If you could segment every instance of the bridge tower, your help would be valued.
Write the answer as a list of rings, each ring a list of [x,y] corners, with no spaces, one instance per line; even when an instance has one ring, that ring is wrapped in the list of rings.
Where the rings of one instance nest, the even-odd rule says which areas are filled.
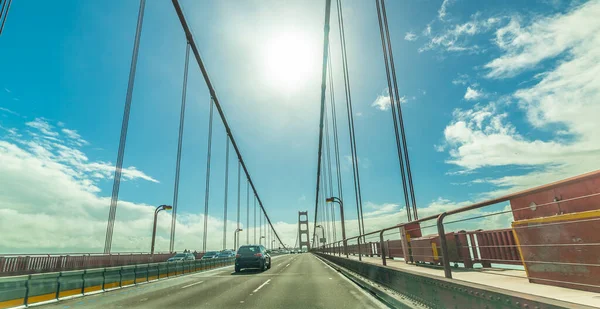
[[[306,251],[310,250],[310,240],[309,236],[308,217],[308,213],[307,211],[301,212],[303,211],[299,211],[298,224],[299,247],[302,251],[306,245]]]

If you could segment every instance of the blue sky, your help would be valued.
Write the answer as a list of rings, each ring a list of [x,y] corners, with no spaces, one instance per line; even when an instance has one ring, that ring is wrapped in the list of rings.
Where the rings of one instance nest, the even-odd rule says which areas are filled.
[[[517,1],[487,2],[460,0],[386,2],[402,104],[417,200],[422,215],[597,169],[594,159],[598,153],[595,116],[599,110],[600,86],[597,63],[584,55],[597,55],[600,23],[593,18],[600,8],[598,1]],[[138,8],[138,1],[63,1],[51,4],[25,1],[13,4],[4,32],[0,38],[0,126],[2,181],[0,210],[10,213],[12,220],[0,225],[14,231],[27,224],[40,225],[26,235],[61,234],[65,239],[57,250],[51,238],[23,242],[19,235],[0,243],[1,252],[88,250],[101,250],[112,184],[110,166],[115,163]],[[266,209],[287,243],[294,242],[297,210],[308,210],[313,220],[324,3],[320,1],[266,1],[212,2],[181,1],[229,122]],[[151,206],[172,202],[185,46],[183,32],[170,1],[148,1],[146,8],[124,164],[128,169],[118,197],[127,203],[117,211],[117,249],[144,251],[149,234],[147,214]],[[374,1],[343,1],[363,200],[368,219],[367,231],[405,220],[404,207],[390,111],[386,103],[386,82]],[[195,61],[190,64],[180,186],[178,240],[179,249],[199,247],[199,214],[204,208],[204,195],[209,95]],[[333,22],[331,38],[343,179],[349,229],[356,230],[347,129],[337,27]],[[210,203],[211,221],[218,232],[223,216],[225,132],[220,122],[215,120]],[[235,218],[237,166],[230,160],[229,219]],[[72,221],[81,222],[87,236],[70,235],[59,227]],[[160,222],[158,249],[168,249],[168,218]],[[295,79],[286,82],[274,71],[296,61],[302,65],[291,66]],[[282,45],[302,53],[281,55],[276,48]],[[78,191],[89,203],[78,203],[79,195]],[[219,232],[211,244],[221,242]],[[245,206],[245,182],[241,192]],[[55,191],[70,191],[67,197]],[[25,191],[8,189],[27,186]]]

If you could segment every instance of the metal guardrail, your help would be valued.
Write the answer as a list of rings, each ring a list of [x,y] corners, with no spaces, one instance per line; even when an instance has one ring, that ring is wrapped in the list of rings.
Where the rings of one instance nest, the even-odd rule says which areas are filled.
[[[120,288],[137,284],[190,273],[204,271],[233,264],[236,258],[224,258],[177,262],[170,262],[142,264],[114,267],[98,268],[70,271],[53,272],[0,278],[0,309],[53,301],[69,297],[81,296]]]
[[[600,280],[596,274],[600,274],[600,264],[594,260],[600,247],[600,238],[590,234],[582,240],[562,243],[556,239],[550,240],[541,244],[519,244],[517,237],[520,230],[528,230],[560,226],[566,230],[575,225],[580,224],[578,232],[590,230],[589,225],[591,221],[600,221],[600,171],[595,171],[560,181],[496,198],[382,229],[330,243],[314,250],[338,256],[354,254],[361,260],[363,256],[380,256],[384,266],[387,258],[402,257],[408,262],[428,261],[432,264],[441,264],[446,278],[452,279],[451,262],[462,263],[469,269],[475,263],[481,263],[485,268],[493,264],[508,264],[528,266],[541,266],[549,264],[568,267],[574,266],[587,267],[588,272],[585,279],[564,277],[556,279],[551,277],[558,276],[559,272],[548,278],[531,276],[532,272],[528,272],[530,282],[542,283],[597,292],[600,291]],[[499,215],[511,213],[516,218],[511,229],[446,232],[445,225]],[[527,204],[517,207],[513,204],[511,209],[444,222],[449,217],[507,201],[517,201],[521,203],[532,196],[549,202],[538,204]],[[571,247],[574,251],[569,253],[577,261],[567,263],[562,260],[531,260],[540,256],[533,249],[546,246],[551,247]],[[400,233],[400,240],[384,240],[384,232],[395,230]],[[554,218],[564,215],[561,208],[576,208],[562,221]],[[437,228],[437,234],[421,236],[420,231],[426,228]],[[544,215],[531,219],[526,216],[537,209]],[[378,235],[379,240],[374,242],[367,242],[367,238]],[[417,237],[412,239],[406,235],[416,231],[420,233]],[[421,226],[421,223],[434,220],[435,224]],[[554,213],[544,210],[550,207],[557,207]],[[348,244],[350,240],[356,240],[356,245]],[[548,230],[549,236],[558,233]],[[555,251],[551,256],[559,256]],[[562,198],[563,193],[570,197]],[[558,221],[548,223],[549,219]]]
[[[73,254],[65,254],[53,255],[49,254],[43,255],[15,255],[13,254],[0,256],[0,277],[7,276],[52,272],[104,267],[111,267],[131,265],[146,263],[152,263],[165,262],[176,253],[157,253],[153,254],[147,253],[121,253],[111,254],[75,253]],[[200,259],[204,253],[195,253],[196,259]]]

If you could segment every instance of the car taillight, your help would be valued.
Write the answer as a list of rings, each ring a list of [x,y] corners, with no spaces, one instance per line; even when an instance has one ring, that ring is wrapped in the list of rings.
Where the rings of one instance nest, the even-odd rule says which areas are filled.
[[[262,254],[261,253],[257,253],[253,255],[257,257],[262,257]]]
[[[236,258],[238,258],[242,256],[240,254],[236,254]]]

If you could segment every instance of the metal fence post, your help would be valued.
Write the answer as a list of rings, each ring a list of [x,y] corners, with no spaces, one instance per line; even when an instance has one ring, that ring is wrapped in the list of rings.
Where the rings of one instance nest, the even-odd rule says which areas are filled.
[[[440,241],[442,249],[442,257],[445,277],[451,279],[452,275],[449,258],[448,248],[443,221],[447,213],[445,212],[438,216],[437,221],[438,236],[440,237]]]
[[[386,258],[386,254],[384,246],[384,242],[383,235],[384,231],[383,229],[380,233],[380,243],[381,251],[380,253],[382,260],[383,265],[385,266],[387,265]]]
[[[358,251],[359,261],[362,261],[361,250],[360,236],[361,237],[360,235],[357,239],[358,246],[356,247],[358,247]]]

